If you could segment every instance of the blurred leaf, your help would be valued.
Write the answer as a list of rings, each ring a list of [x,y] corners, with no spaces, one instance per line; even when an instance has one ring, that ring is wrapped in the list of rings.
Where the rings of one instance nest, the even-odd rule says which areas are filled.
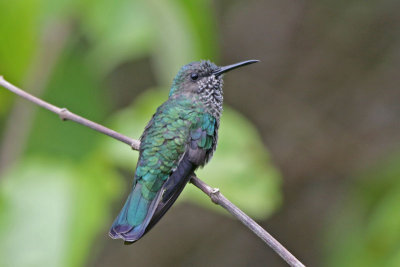
[[[92,164],[85,162],[78,168],[68,163],[47,158],[37,158],[24,161],[11,170],[1,182],[0,197],[0,266],[79,266],[85,262],[92,242],[99,230],[104,230],[105,223],[110,218],[108,213],[111,198],[116,194],[115,175],[101,164]]]
[[[71,225],[68,232],[68,239],[65,243],[68,253],[63,261],[69,266],[78,266],[82,265],[90,254],[94,240],[100,232],[101,240],[108,239],[108,230],[113,219],[110,212],[112,203],[115,198],[119,199],[121,190],[120,179],[114,171],[114,168],[107,163],[105,156],[95,152],[87,158],[89,159],[83,161],[76,170],[79,174],[74,177],[75,183],[74,188],[75,190],[71,196],[74,202],[71,219]],[[74,257],[67,256],[72,254]]]
[[[153,17],[149,16],[149,9],[145,1],[135,0],[137,1],[125,0],[120,0],[117,5],[112,1],[103,0],[101,1],[87,1],[82,13],[82,23],[85,32],[94,46],[94,48],[89,52],[88,59],[92,64],[93,68],[97,69],[101,73],[105,73],[124,61],[143,56],[151,52],[155,31],[155,22]]]
[[[65,107],[72,111],[95,121],[100,121],[108,109],[102,97],[101,84],[97,79],[88,66],[82,63],[81,59],[85,51],[77,48],[76,44],[72,43],[64,54],[55,70],[47,90],[43,97],[46,100],[58,106]],[[39,109],[29,141],[28,146],[28,153],[37,154],[45,154],[64,158],[67,157],[78,161],[93,150],[99,137],[99,134],[86,128],[71,122],[64,122],[63,124],[57,116],[44,109]]]
[[[0,1],[0,75],[2,75],[8,80],[19,85],[26,81],[26,75],[30,72],[34,71],[33,61],[37,60],[37,53],[42,44],[41,41],[46,33],[47,27],[51,23],[57,20],[62,20],[66,15],[68,10],[66,7],[73,1],[69,0],[16,0],[14,1]],[[10,108],[12,101],[9,101],[15,96],[9,93],[0,92],[0,115]],[[42,58],[42,62],[36,62],[41,66],[46,60]],[[58,37],[51,36],[53,39]],[[30,91],[30,88],[25,89]]]
[[[187,2],[171,0],[167,1],[123,0],[116,6],[114,2],[106,1],[95,1],[87,0],[84,5],[82,20],[84,31],[95,46],[87,58],[100,73],[106,73],[118,64],[131,59],[151,55],[156,65],[156,73],[163,84],[168,84],[180,66],[189,62],[203,58],[210,59],[215,59],[216,53],[216,35],[214,14],[210,10],[210,1],[199,0]]]
[[[154,15],[153,19],[156,21],[158,32],[156,42],[155,49],[152,55],[157,68],[156,74],[163,85],[169,84],[181,66],[190,62],[199,60],[203,58],[214,60],[217,54],[215,20],[213,12],[211,12],[210,1],[177,1],[173,0],[167,1],[156,1],[152,0],[148,2]]]
[[[327,231],[326,259],[329,266],[400,266],[400,214],[398,206],[400,202],[400,157],[396,156],[389,162],[377,167],[360,176],[352,188],[347,199],[340,208],[340,212],[334,213],[334,218]]]
[[[12,94],[8,92],[7,91],[7,90],[1,87],[0,88],[0,120],[9,108],[12,102],[13,101],[10,101]]]
[[[37,47],[39,36],[37,32],[37,27],[39,26],[40,8],[38,4],[39,0],[34,0],[26,1],[16,0],[14,1],[0,1],[0,16],[1,20],[0,27],[0,73],[12,81],[20,81],[25,73]]]
[[[193,1],[180,0],[176,1],[181,5],[185,16],[186,22],[188,23],[191,30],[190,31],[196,33],[193,36],[194,42],[192,44],[199,58],[195,60],[198,60],[204,58],[216,61],[218,53],[218,48],[216,40],[218,39],[217,34],[218,33],[216,25],[217,25],[216,16],[213,8],[212,7],[213,3],[208,0],[191,0]]]
[[[266,218],[277,206],[280,202],[280,181],[279,174],[269,161],[268,155],[254,126],[241,115],[229,108],[225,108],[219,133],[219,144],[214,157],[204,169],[197,172],[198,176],[211,185],[219,187],[226,196],[251,216],[261,219]],[[167,99],[167,94],[149,90],[137,98],[134,104],[128,108],[118,113],[112,121],[112,128],[135,138],[139,138],[145,126],[158,106]],[[102,152],[111,156],[115,164],[131,171],[133,175],[137,155],[134,157],[129,149],[122,149],[124,145],[112,140],[104,140],[106,152]],[[192,186],[187,186],[181,198],[190,200],[210,208],[221,211],[222,209],[212,204],[210,200],[201,192]]]

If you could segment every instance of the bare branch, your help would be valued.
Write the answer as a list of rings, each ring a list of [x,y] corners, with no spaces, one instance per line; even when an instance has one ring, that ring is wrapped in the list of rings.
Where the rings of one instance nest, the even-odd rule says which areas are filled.
[[[86,119],[80,116],[69,111],[65,108],[60,108],[49,103],[26,92],[22,90],[8,82],[0,75],[0,85],[14,93],[54,113],[59,115],[62,120],[70,120],[78,123],[102,133],[107,135],[122,142],[131,146],[133,150],[138,150],[140,143],[138,140],[132,139],[117,132],[101,125]]]
[[[291,266],[299,267],[304,265],[296,258],[283,246],[273,237],[265,230],[251,218],[237,207],[231,202],[222,194],[218,188],[212,188],[197,177],[194,174],[191,178],[190,182],[201,190],[210,197],[211,200],[216,204],[221,206],[227,210],[253,232],[268,245],[283,259]]]
[[[258,224],[252,219],[232,203],[224,196],[220,193],[219,189],[211,187],[194,175],[191,178],[191,183],[204,192],[216,204],[224,208],[251,230],[269,246],[283,259],[291,266],[298,267],[305,266],[295,257],[283,246]],[[60,108],[36,97],[22,90],[8,82],[0,75],[0,86],[1,86],[22,97],[50,111],[59,115],[62,120],[70,120],[91,128],[94,130],[107,135],[128,145],[135,150],[139,150],[140,143],[139,141],[128,137],[110,129],[82,117],[69,111],[65,108]]]

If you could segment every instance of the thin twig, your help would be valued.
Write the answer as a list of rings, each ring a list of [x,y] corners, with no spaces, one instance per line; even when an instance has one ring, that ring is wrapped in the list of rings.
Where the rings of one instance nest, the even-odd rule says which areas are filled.
[[[219,189],[211,187],[202,181],[194,175],[191,178],[191,183],[207,194],[214,203],[221,206],[227,210],[260,238],[278,254],[283,259],[291,266],[298,267],[305,266],[295,257],[283,246],[258,224],[252,219],[232,203],[224,196],[220,193]],[[36,97],[22,90],[8,82],[0,75],[0,85],[14,93],[50,111],[59,115],[62,120],[70,120],[91,128],[99,132],[107,135],[128,145],[135,150],[139,150],[140,143],[139,141],[128,137],[110,129],[82,117],[69,111],[65,108],[60,108]]]
[[[70,120],[86,126],[111,137],[129,145],[135,150],[139,149],[140,142],[138,140],[132,139],[117,132],[82,117],[69,111],[65,108],[60,108],[49,103],[26,92],[22,90],[8,82],[0,75],[0,85],[14,93],[54,113],[59,115],[62,120]]]

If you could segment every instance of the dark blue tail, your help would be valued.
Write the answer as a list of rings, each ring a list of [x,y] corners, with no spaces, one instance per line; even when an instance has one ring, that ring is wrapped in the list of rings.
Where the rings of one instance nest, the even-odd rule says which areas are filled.
[[[136,183],[135,187],[128,197],[128,198],[124,206],[118,216],[115,220],[109,232],[109,236],[114,239],[122,239],[128,242],[134,242],[142,237],[153,215],[159,201],[160,195],[161,190],[152,201],[145,199],[142,195],[141,190],[142,186],[140,183]]]

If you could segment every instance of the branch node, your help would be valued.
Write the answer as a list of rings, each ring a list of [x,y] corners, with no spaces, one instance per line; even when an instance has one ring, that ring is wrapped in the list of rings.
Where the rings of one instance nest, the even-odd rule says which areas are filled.
[[[215,204],[219,204],[219,198],[220,192],[219,188],[212,188],[211,192],[210,193],[210,197],[213,203]]]
[[[67,108],[61,108],[59,115],[60,119],[63,121],[67,120],[67,113],[69,112]]]

